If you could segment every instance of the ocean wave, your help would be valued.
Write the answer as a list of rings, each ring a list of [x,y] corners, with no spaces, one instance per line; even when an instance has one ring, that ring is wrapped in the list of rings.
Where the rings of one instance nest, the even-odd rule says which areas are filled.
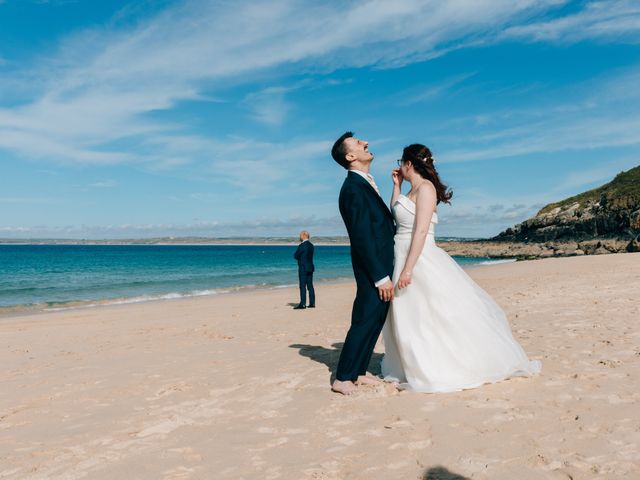
[[[49,312],[61,311],[78,308],[90,308],[113,305],[118,305],[131,304],[163,300],[171,300],[234,293],[251,290],[278,288],[289,288],[295,285],[276,285],[265,283],[258,284],[253,284],[236,286],[220,289],[212,289],[196,290],[188,292],[175,292],[153,295],[140,295],[132,297],[98,300],[53,302],[49,302],[45,305],[39,305],[31,304],[22,306],[32,310],[41,310]]]
[[[514,258],[510,258],[508,259],[498,259],[482,261],[477,264],[478,265],[491,265],[507,263],[512,263],[517,261],[518,260]]]
[[[43,310],[49,312],[65,310],[76,308],[87,308],[114,305],[130,304],[161,300],[169,300],[194,297],[215,295],[225,293],[230,293],[231,289],[208,289],[206,290],[197,290],[185,293],[173,292],[155,295],[141,295],[133,297],[110,299],[95,301],[89,301],[49,302]],[[53,307],[52,304],[58,304],[59,306]]]
[[[195,290],[187,292],[172,292],[155,295],[151,294],[100,300],[83,300],[53,301],[42,304],[35,303],[0,307],[0,314],[16,314],[41,311],[50,312],[62,311],[81,308],[91,308],[114,305],[122,305],[164,300],[169,300],[236,293],[247,291],[258,290],[283,289],[297,287],[297,284],[276,284],[264,282],[253,284],[241,285],[224,288]],[[337,277],[328,279],[319,279],[316,283],[323,284],[340,283],[351,279],[347,277]]]

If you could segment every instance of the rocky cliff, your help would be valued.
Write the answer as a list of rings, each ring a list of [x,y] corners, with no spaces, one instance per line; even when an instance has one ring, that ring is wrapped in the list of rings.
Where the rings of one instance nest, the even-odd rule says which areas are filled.
[[[546,206],[533,217],[499,234],[493,241],[547,243],[567,243],[600,241],[603,245],[613,242],[626,242],[632,250],[637,245],[640,228],[640,165],[628,171],[620,173],[610,182],[600,187]]]

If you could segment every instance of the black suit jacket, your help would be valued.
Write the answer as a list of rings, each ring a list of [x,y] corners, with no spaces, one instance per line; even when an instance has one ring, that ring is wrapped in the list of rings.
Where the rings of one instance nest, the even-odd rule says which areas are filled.
[[[349,172],[340,191],[339,202],[339,208],[350,238],[352,263],[356,280],[359,285],[366,283],[373,287],[376,282],[387,276],[393,275],[394,243],[395,226],[392,215],[385,203],[371,185],[363,177],[356,173]]]
[[[300,243],[295,253],[294,252],[294,257],[298,263],[299,271],[314,272],[313,256],[314,254],[314,246],[311,242],[307,240]]]

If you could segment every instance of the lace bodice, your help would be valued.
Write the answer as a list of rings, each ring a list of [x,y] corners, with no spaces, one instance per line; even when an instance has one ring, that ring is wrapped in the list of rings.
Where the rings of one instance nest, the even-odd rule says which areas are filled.
[[[415,203],[401,193],[392,208],[397,227],[396,234],[398,236],[411,236],[413,229],[415,214]],[[429,235],[435,235],[435,226],[438,222],[437,212],[434,212],[432,216],[429,228]]]

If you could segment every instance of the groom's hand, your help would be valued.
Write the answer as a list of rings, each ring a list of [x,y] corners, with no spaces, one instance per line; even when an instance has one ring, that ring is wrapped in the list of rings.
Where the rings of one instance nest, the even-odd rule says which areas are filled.
[[[383,284],[378,287],[378,289],[380,300],[387,302],[392,300],[394,295],[394,288],[393,283],[389,280]]]

